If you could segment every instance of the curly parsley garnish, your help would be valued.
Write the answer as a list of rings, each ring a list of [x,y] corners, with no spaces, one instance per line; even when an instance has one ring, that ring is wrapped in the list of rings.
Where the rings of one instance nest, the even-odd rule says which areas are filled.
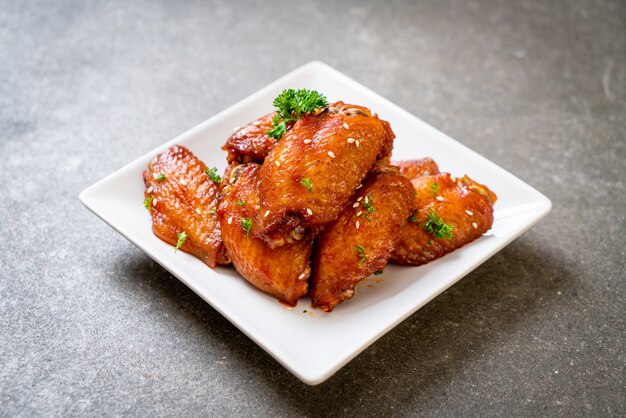
[[[273,129],[267,131],[268,136],[279,141],[287,131],[287,125],[300,119],[303,114],[309,114],[314,113],[317,109],[321,109],[327,107],[327,100],[325,96],[314,90],[301,89],[297,90],[291,89],[286,89],[274,99],[273,104],[277,113],[273,119]]]
[[[428,217],[424,225],[424,229],[428,232],[433,235],[437,238],[453,239],[452,226],[446,223],[440,218],[431,206]]]
[[[430,188],[431,188],[432,193],[435,194],[437,193],[439,189],[439,185],[438,182],[436,182],[432,184]]]
[[[217,184],[220,184],[221,182],[221,176],[217,174],[217,169],[218,168],[214,167],[210,169],[206,168],[205,172],[211,180]]]
[[[151,205],[153,198],[153,196],[149,196],[144,199],[144,207],[148,210],[150,210]]]
[[[175,252],[184,244],[187,238],[187,234],[183,231],[183,232],[177,234],[178,238],[178,240],[175,248]]]
[[[310,180],[310,178],[304,178],[300,181],[300,185],[301,184],[309,190],[309,192],[312,192],[312,184]]]
[[[355,252],[357,253],[360,258],[360,259],[358,263],[359,268],[362,268],[363,263],[367,260],[367,256],[365,253],[365,249],[362,244],[358,244],[355,248]]]
[[[246,232],[246,235],[249,239],[249,235],[252,225],[252,219],[250,218],[241,218],[240,222],[243,230]]]

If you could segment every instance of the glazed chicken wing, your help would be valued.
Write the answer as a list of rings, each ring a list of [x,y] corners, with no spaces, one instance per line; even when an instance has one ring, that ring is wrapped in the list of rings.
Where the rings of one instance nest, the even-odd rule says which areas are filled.
[[[377,160],[385,157],[390,153],[394,136],[388,123],[371,114],[367,108],[339,103],[332,105],[319,115],[304,115],[294,125],[267,156],[260,171],[260,203],[261,209],[253,227],[254,234],[264,240],[273,248],[313,235],[319,227],[336,219],[350,197]]]
[[[493,221],[493,206],[497,197],[485,186],[477,183],[466,176],[460,179],[453,178],[448,172],[434,175],[419,177],[412,179],[416,192],[413,215],[402,231],[401,236],[390,261],[400,264],[411,265],[422,265],[440,257],[476,239],[491,228]]]
[[[304,240],[272,249],[261,240],[252,236],[249,230],[257,215],[259,202],[258,192],[259,186],[259,165],[251,163],[234,167],[230,172],[229,184],[224,187],[223,194],[218,211],[224,243],[238,272],[252,284],[263,291],[273,295],[288,304],[295,305],[298,299],[307,293],[310,268],[311,240]]]
[[[392,162],[393,165],[398,167],[400,173],[410,179],[412,183],[417,184],[420,177],[438,174],[440,173],[438,165],[433,159],[427,157],[422,159],[414,160],[396,161]]]
[[[212,208],[216,208],[218,201],[218,185],[209,179],[205,171],[207,166],[183,146],[173,146],[165,152],[155,157],[149,164],[143,175],[145,186],[145,203],[151,214],[153,223],[153,231],[160,239],[175,246],[179,240],[179,234],[186,233],[186,238],[180,249],[197,257],[212,268],[217,264],[228,264],[230,260],[222,242],[219,223],[215,214],[210,212]]]
[[[389,168],[369,175],[352,202],[344,210],[336,221],[324,229],[317,242],[314,256],[311,295],[313,306],[317,306],[326,311],[331,311],[336,305],[353,296],[355,284],[375,272],[384,268],[397,242],[411,212],[413,196],[413,187],[407,178],[398,174],[396,169]]]
[[[222,149],[228,152],[227,158],[228,162],[246,163],[251,162],[262,163],[267,155],[275,146],[277,141],[267,135],[267,131],[273,129],[272,120],[275,114],[273,112],[250,123],[244,127],[239,129],[230,136]]]

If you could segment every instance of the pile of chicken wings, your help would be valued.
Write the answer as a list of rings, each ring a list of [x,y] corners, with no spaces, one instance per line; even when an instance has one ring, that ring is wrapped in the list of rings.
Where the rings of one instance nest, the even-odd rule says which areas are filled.
[[[279,141],[266,135],[272,127],[273,114],[265,115],[233,133],[222,148],[228,152],[228,165],[222,177],[217,176],[186,148],[176,145],[154,158],[143,175],[146,201],[157,237],[195,256],[211,267],[232,264],[243,277],[259,289],[276,297],[286,304],[295,305],[300,297],[310,295],[313,306],[329,312],[340,303],[352,297],[357,283],[384,268],[388,262],[416,266],[430,262],[476,239],[491,228],[496,197],[492,191],[466,176],[458,178],[440,171],[433,159],[391,162],[390,158],[395,136],[389,124],[365,107],[337,102],[297,120]]]

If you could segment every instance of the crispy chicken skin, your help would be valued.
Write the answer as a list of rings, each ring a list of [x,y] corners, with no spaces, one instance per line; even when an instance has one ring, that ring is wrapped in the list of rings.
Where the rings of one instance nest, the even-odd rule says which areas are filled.
[[[287,304],[295,305],[298,299],[307,293],[310,268],[311,240],[305,240],[273,249],[269,248],[263,241],[247,234],[242,223],[242,219],[253,221],[257,215],[259,200],[258,194],[260,165],[251,163],[231,168],[228,183],[224,188],[218,211],[224,243],[238,272],[252,284],[261,290],[275,296]]]
[[[435,175],[440,173],[438,165],[433,159],[427,157],[421,159],[415,160],[395,161],[391,163],[398,167],[400,174],[404,175],[409,178],[413,182],[418,183],[418,179],[423,176]]]
[[[260,170],[260,210],[253,227],[254,236],[261,238],[273,248],[314,235],[321,226],[336,219],[356,188],[360,184],[377,160],[390,155],[394,135],[388,123],[371,114],[367,108],[338,102],[329,106],[326,110],[318,115],[306,115],[299,119],[268,155]],[[305,179],[310,181],[311,191],[304,185]]]
[[[244,127],[239,129],[230,136],[222,149],[228,152],[227,160],[229,164],[233,162],[242,163],[254,162],[258,163],[262,163],[266,156],[275,146],[277,141],[267,135],[267,131],[273,129],[272,120],[276,113],[272,112],[250,123]]]
[[[453,178],[448,172],[434,175],[419,177],[412,179],[416,193],[413,204],[414,211],[412,220],[403,228],[400,239],[390,260],[395,263],[407,265],[422,265],[438,258],[476,239],[491,228],[493,221],[493,206],[496,200],[496,195],[485,186],[475,182],[467,176],[460,179]],[[452,238],[444,237],[438,238],[425,229],[429,216],[433,212],[445,223],[452,226]]]
[[[312,304],[328,312],[341,302],[352,297],[356,283],[375,272],[384,268],[397,242],[411,212],[413,197],[413,187],[407,178],[398,174],[396,169],[387,168],[369,175],[364,183],[336,221],[324,229],[318,239],[313,260],[313,273],[311,285]]]
[[[144,194],[153,220],[153,232],[162,240],[175,246],[178,240],[178,233],[186,232],[187,237],[180,249],[195,256],[211,267],[221,264],[228,264],[230,260],[222,242],[219,223],[215,214],[211,214],[211,209],[217,207],[218,199],[218,185],[211,181],[205,173],[206,166],[188,150],[181,146],[176,145],[152,159],[143,175],[146,188]]]

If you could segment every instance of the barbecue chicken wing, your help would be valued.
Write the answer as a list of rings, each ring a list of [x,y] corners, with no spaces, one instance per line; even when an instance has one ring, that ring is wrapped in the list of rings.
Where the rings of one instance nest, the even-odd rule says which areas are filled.
[[[418,179],[423,176],[435,175],[440,173],[437,163],[432,159],[427,157],[417,160],[394,161],[392,164],[398,167],[401,174],[409,178],[413,184],[418,183]]]
[[[336,219],[350,197],[377,160],[390,155],[394,135],[388,123],[371,114],[369,110],[363,107],[337,102],[318,115],[306,115],[297,121],[266,158],[260,170],[260,210],[253,228],[255,236],[261,238],[273,248],[314,235],[321,226]]]
[[[180,249],[195,256],[212,268],[217,264],[228,264],[230,260],[222,242],[219,223],[215,214],[210,211],[217,206],[219,190],[217,184],[210,180],[205,172],[207,166],[184,147],[176,145],[154,158],[143,175],[145,186],[145,203],[151,214],[153,223],[153,232],[162,240],[176,247],[180,234],[185,233],[186,237]]]
[[[395,169],[388,168],[369,175],[363,185],[336,221],[325,228],[318,239],[314,256],[311,295],[312,303],[325,311],[331,311],[336,305],[353,296],[355,284],[375,272],[384,268],[397,242],[411,212],[414,191],[410,182],[406,177],[399,175]]]
[[[267,131],[273,128],[272,120],[275,114],[273,112],[250,123],[244,127],[239,129],[230,136],[222,149],[228,152],[227,158],[228,162],[247,163],[249,162],[262,163],[267,155],[275,146],[277,141],[267,135]]]
[[[252,163],[235,167],[230,172],[229,184],[224,187],[218,211],[224,243],[238,272],[252,284],[263,291],[273,295],[288,304],[295,305],[298,299],[307,293],[310,268],[311,240],[304,240],[272,249],[261,240],[252,236],[250,232],[251,223],[255,222],[259,208],[259,165]]]
[[[476,239],[491,228],[493,221],[493,207],[497,196],[485,186],[475,182],[466,176],[458,180],[447,173],[412,178],[416,193],[413,205],[414,211],[407,224],[402,231],[400,239],[390,260],[395,263],[409,265],[422,265],[440,257]]]

